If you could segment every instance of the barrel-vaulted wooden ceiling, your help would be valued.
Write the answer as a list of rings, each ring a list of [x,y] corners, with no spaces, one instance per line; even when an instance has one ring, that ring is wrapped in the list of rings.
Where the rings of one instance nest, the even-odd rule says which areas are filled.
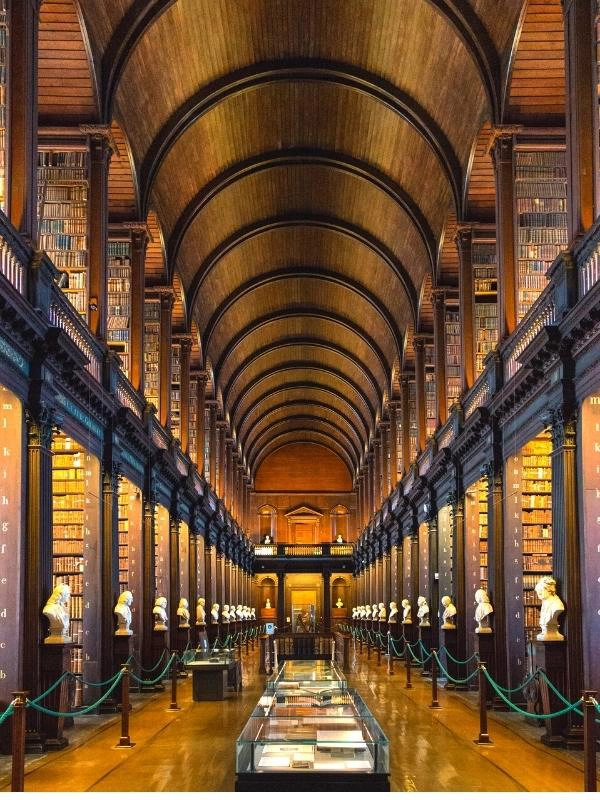
[[[247,466],[252,473],[265,455],[288,441],[318,441],[342,456],[353,474],[360,466],[385,400],[398,384],[393,365],[401,365],[407,332],[430,327],[429,293],[444,271],[452,282],[453,258],[445,255],[451,227],[472,212],[493,218],[493,177],[486,147],[490,126],[507,121],[506,109],[526,120],[536,119],[534,70],[543,68],[543,40],[562,31],[559,0],[107,0],[45,0],[47,32],[58,27],[59,14],[78,12],[79,32],[64,38],[91,55],[90,80],[63,74],[90,120],[95,95],[97,120],[114,126],[119,143],[119,165],[114,165],[116,210],[127,209],[126,185],[136,192],[137,213],[160,227],[165,260],[154,258],[151,282],[176,275],[183,288],[188,328],[199,327],[203,361],[214,369],[214,389],[221,399]],[[545,107],[555,124],[565,97],[555,46],[546,57],[552,59],[554,103]],[[41,121],[53,119],[51,71],[45,74]],[[57,35],[42,37],[49,58]],[[515,93],[509,89],[512,67],[517,70]],[[63,119],[78,111],[73,96]],[[131,177],[123,168],[131,160]]]

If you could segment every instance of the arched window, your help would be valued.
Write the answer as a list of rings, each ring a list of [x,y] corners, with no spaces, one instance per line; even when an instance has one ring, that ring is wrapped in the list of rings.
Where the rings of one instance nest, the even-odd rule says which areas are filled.
[[[332,542],[348,542],[349,518],[349,512],[347,508],[342,505],[337,505],[330,511]]]
[[[271,544],[275,542],[276,534],[277,513],[275,508],[265,505],[258,510],[259,523],[258,527],[259,533],[259,542],[262,544]]]

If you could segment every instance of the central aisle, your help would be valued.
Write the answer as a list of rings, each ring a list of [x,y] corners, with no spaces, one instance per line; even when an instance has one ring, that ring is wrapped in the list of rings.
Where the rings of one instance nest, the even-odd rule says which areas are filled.
[[[244,692],[224,700],[195,703],[191,700],[191,678],[179,684],[180,713],[165,713],[170,701],[168,690],[131,715],[130,732],[137,746],[130,750],[113,749],[118,737],[118,723],[105,728],[83,745],[38,760],[25,778],[25,791],[233,791],[235,778],[235,741],[260,695],[266,679],[257,674],[257,653],[244,659]],[[506,727],[490,722],[490,731],[495,747],[479,749],[472,741],[477,732],[478,714],[450,693],[440,692],[442,709],[433,713],[428,707],[431,686],[414,675],[412,692],[404,689],[404,671],[399,665],[394,676],[386,676],[385,669],[363,659],[349,682],[356,686],[390,739],[391,789],[399,791],[582,791],[582,772],[563,754],[534,745],[512,734]]]

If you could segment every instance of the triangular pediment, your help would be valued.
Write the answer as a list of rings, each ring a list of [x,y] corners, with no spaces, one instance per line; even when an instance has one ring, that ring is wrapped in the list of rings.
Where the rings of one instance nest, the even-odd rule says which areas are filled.
[[[321,518],[323,514],[317,510],[308,506],[302,505],[286,513],[285,517],[289,518],[298,517],[317,517]]]

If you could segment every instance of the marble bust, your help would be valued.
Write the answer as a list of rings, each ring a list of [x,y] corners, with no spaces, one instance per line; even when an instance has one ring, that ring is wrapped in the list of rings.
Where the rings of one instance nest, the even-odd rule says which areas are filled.
[[[406,598],[404,598],[401,603],[403,608],[403,616],[402,623],[407,625],[412,623],[412,609],[410,601]]]
[[[190,617],[188,600],[185,598],[180,598],[179,604],[176,613],[179,619],[178,628],[190,628],[189,621]]]
[[[367,604],[365,607],[365,613],[364,618],[367,619],[371,619],[371,608],[370,604]]]
[[[271,609],[271,601],[269,597],[267,597],[265,604],[265,608]]]
[[[378,617],[380,621],[385,621],[387,614],[386,610],[385,605],[382,601],[378,605]]]
[[[446,595],[442,597],[441,602],[444,609],[442,617],[443,623],[441,627],[446,630],[455,629],[457,624],[453,623],[457,613],[456,606],[452,603],[450,596]]]
[[[250,610],[250,619],[255,620],[256,618],[256,612],[254,607],[253,606]]]
[[[49,636],[45,638],[44,643],[55,644],[69,643],[73,640],[69,634],[70,620],[68,605],[71,593],[70,587],[66,584],[57,584],[43,609],[43,613],[47,618],[49,622]]]
[[[117,602],[114,608],[114,613],[117,617],[118,627],[114,634],[118,636],[131,636],[133,633],[130,628],[132,617],[131,606],[133,602],[133,596],[131,592],[127,590],[119,595]]]
[[[205,625],[206,618],[205,603],[205,598],[199,598],[197,602],[196,611],[196,625]]]
[[[166,631],[168,628],[167,599],[163,596],[161,596],[156,598],[153,610],[154,620],[154,631]]]
[[[224,604],[223,607],[221,614],[221,621],[227,623],[231,622],[230,621],[230,607],[228,604]]]
[[[342,608],[344,604],[343,603],[342,599],[339,597],[338,597],[335,605],[336,605],[337,608]]]
[[[535,590],[538,597],[542,602],[540,613],[540,623],[541,631],[536,638],[541,641],[564,641],[564,637],[559,631],[558,617],[564,612],[564,604],[560,598],[556,593],[556,582],[554,578],[550,576],[545,576],[535,585]]]
[[[379,616],[379,610],[378,605],[376,602],[372,607],[372,620],[378,620]]]
[[[390,613],[388,619],[388,623],[397,623],[397,618],[398,612],[397,603],[394,601],[390,601]]]
[[[214,602],[211,608],[211,618],[213,623],[218,623],[219,621],[219,604]]]
[[[238,620],[242,620],[244,618],[243,615],[242,605],[238,603],[235,610],[235,614]]]
[[[476,591],[475,596],[476,607],[475,612],[475,619],[478,624],[476,628],[476,633],[492,633],[492,629],[490,625],[489,616],[493,612],[493,608],[490,602],[486,591],[480,588]]]
[[[244,605],[242,608],[242,618],[245,620],[249,619],[250,615],[250,611],[248,607]]]
[[[352,619],[356,619],[357,611],[356,607],[353,607],[352,610],[351,615]]]
[[[419,596],[417,602],[418,607],[417,612],[417,616],[419,620],[419,627],[430,627],[429,616],[430,611],[427,600],[424,596]]]

